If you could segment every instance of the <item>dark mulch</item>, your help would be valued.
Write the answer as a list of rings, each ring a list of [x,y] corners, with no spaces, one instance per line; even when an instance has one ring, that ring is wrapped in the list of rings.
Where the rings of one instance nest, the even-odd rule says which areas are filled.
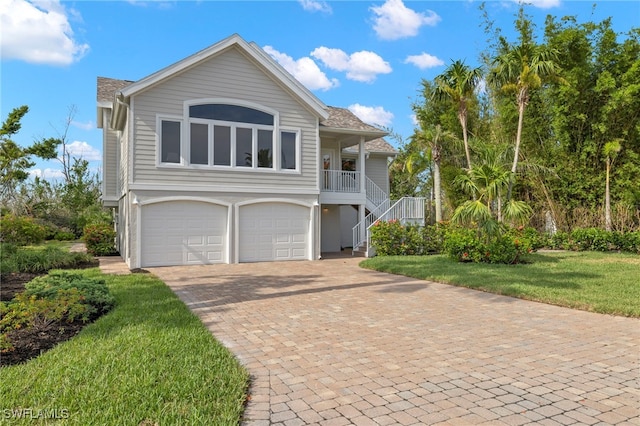
[[[14,347],[11,351],[0,353],[0,367],[22,363],[38,356],[42,353],[71,338],[80,332],[82,328],[97,318],[93,318],[88,322],[76,321],[71,323],[65,322],[54,323],[42,329],[20,329],[9,332],[7,336]],[[1,301],[10,301],[16,294],[25,290],[25,284],[34,278],[46,274],[20,273],[12,273],[1,276]],[[83,267],[94,267],[96,264],[88,264]]]
[[[0,279],[0,301],[9,301],[13,299],[16,294],[25,290],[25,284],[34,278],[46,274],[24,273],[11,273],[2,275]]]
[[[22,363],[38,356],[42,353],[71,338],[80,332],[82,328],[88,324],[80,321],[76,321],[71,323],[63,322],[59,323],[55,323],[41,330],[32,329],[24,329],[14,330],[8,333],[8,337],[15,349],[0,354],[0,366],[7,366]]]

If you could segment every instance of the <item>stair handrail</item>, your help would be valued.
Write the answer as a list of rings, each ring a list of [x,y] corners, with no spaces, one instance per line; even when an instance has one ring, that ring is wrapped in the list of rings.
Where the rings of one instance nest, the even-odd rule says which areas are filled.
[[[367,176],[365,176],[366,180],[365,182],[366,194],[367,199],[374,205],[376,206],[380,205],[383,201],[389,200],[389,195],[382,189],[372,180]]]
[[[427,198],[425,197],[403,197],[397,201],[383,213],[378,218],[365,228],[365,235],[367,246],[367,251],[371,251],[371,237],[370,228],[374,226],[379,221],[386,221],[397,220],[404,221],[406,220],[425,219],[425,206]]]
[[[366,231],[371,224],[377,220],[378,216],[388,210],[393,203],[388,197],[387,199],[382,201],[375,209],[371,210],[369,214],[365,216],[364,220],[358,223],[354,226],[352,230],[353,244],[354,249],[359,247],[366,239],[364,235]]]

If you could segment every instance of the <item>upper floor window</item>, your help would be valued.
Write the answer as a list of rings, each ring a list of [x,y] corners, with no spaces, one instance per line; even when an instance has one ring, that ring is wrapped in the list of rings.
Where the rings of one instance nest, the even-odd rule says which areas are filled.
[[[300,131],[278,130],[278,116],[276,112],[269,112],[247,106],[224,103],[189,104],[185,111],[188,115],[185,119],[185,128],[181,130],[181,120],[160,119],[160,159],[161,163],[175,163],[200,167],[206,166],[248,170],[256,169],[269,170],[298,170],[300,166]]]
[[[181,130],[181,125],[180,121],[166,120],[161,120],[161,127],[160,143],[161,153],[161,162],[166,163],[181,163],[181,136],[180,138]]]
[[[274,119],[273,115],[262,111],[247,107],[238,105],[222,104],[205,104],[201,105],[193,105],[189,107],[189,116],[192,118],[199,118],[212,120],[254,124],[274,126]]]

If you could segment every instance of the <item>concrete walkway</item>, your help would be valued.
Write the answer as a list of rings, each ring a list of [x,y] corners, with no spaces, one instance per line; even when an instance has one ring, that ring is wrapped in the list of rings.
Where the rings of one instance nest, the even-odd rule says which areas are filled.
[[[640,320],[589,313],[361,269],[357,265],[362,259],[341,258],[322,261],[154,268],[149,270],[169,285],[221,342],[231,349],[252,375],[251,398],[245,413],[245,425],[436,425],[502,425],[640,424]]]

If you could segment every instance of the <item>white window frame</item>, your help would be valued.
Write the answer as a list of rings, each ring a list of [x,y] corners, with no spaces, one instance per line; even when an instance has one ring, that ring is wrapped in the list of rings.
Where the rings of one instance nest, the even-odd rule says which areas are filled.
[[[289,127],[279,127],[280,116],[277,110],[255,103],[236,99],[224,98],[205,98],[185,101],[183,105],[183,116],[160,114],[156,115],[156,163],[158,167],[169,168],[174,167],[193,169],[234,171],[293,174],[300,174],[302,166],[302,135],[301,129]],[[190,118],[189,113],[189,107],[204,104],[224,104],[241,106],[264,112],[273,116],[273,125],[268,125],[197,118]],[[179,122],[181,127],[180,154],[180,163],[168,163],[162,162],[162,121],[170,121]],[[208,125],[208,164],[191,164],[191,123]],[[230,127],[230,165],[214,165],[215,154],[214,147],[214,126]],[[236,166],[237,153],[236,138],[236,131],[238,127],[252,129],[252,167]],[[258,130],[268,130],[272,132],[272,167],[258,167],[257,157],[258,149]],[[283,169],[281,163],[281,138],[282,132],[295,133],[295,143],[296,169]]]
[[[185,157],[184,142],[185,127],[183,117],[172,115],[156,115],[156,163],[158,166],[169,167],[183,167],[185,164]],[[180,122],[180,163],[166,162],[162,162],[162,121]]]
[[[277,170],[282,173],[299,174],[301,170],[301,131],[300,129],[285,127],[281,127],[277,135]],[[296,165],[296,169],[283,169],[281,164],[281,151],[282,147],[281,140],[282,139],[281,134],[284,132],[291,133],[295,133],[295,145]],[[274,160],[274,165],[276,164],[276,160]]]

